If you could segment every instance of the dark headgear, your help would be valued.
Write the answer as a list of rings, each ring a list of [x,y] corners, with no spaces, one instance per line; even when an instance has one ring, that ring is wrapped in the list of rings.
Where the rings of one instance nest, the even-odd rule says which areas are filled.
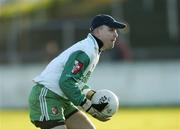
[[[108,26],[112,28],[115,28],[122,29],[126,27],[126,24],[122,23],[119,22],[115,20],[112,16],[104,14],[99,14],[101,15],[96,15],[91,22],[90,30],[92,31],[96,28],[102,25],[104,25]]]

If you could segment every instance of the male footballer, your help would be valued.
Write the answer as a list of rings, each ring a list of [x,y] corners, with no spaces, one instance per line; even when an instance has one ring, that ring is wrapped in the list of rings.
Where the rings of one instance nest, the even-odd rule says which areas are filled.
[[[102,51],[113,48],[117,37],[118,37],[117,29],[122,29],[126,27],[126,25],[117,21],[113,17],[104,14],[100,14],[95,16],[92,21],[90,27],[90,32],[85,39],[78,42],[60,54],[50,62],[40,75],[34,78],[35,86],[33,86],[32,90],[29,97],[29,102],[30,118],[32,123],[37,127],[44,129],[95,129],[94,124],[90,120],[79,108],[83,109],[83,111],[88,113],[97,119],[101,121],[106,121],[110,119],[110,118],[100,113],[105,107],[108,103],[94,104],[91,101],[92,96],[97,92],[93,90],[86,84],[91,74],[95,68],[99,60],[100,55]]]

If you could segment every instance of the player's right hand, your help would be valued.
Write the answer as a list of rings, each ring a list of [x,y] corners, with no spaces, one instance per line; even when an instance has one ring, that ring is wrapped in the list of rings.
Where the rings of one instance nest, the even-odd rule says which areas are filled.
[[[92,104],[92,103],[89,99],[85,99],[85,100],[81,106],[85,111],[95,118],[99,120],[104,122],[110,119],[110,116],[107,116],[101,113],[101,111],[109,104],[107,103],[96,104]]]
[[[92,104],[90,108],[89,107],[89,111],[92,107],[93,108],[100,112],[109,104],[107,103],[103,103],[99,104]],[[88,111],[87,110],[87,112],[88,112]]]
[[[105,122],[111,119],[111,117],[107,116],[104,114],[100,112],[95,109],[91,108],[91,109],[88,113],[95,118],[103,122]]]

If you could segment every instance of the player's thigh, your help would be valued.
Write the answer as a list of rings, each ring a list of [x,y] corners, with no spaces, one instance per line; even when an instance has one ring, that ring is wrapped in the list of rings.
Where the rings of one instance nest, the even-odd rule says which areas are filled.
[[[31,121],[37,121],[42,122],[46,121],[48,122],[53,120],[57,120],[61,122],[64,122],[65,120],[64,112],[63,101],[65,101],[60,99],[62,98],[57,98],[60,96],[58,96],[54,93],[49,90],[45,87],[41,85],[38,85],[34,86],[31,93],[29,97],[29,103],[30,117]]]
[[[67,119],[66,120],[65,122],[68,129],[96,129],[94,125],[91,121],[87,116],[86,114],[81,111],[78,111],[72,115]]]

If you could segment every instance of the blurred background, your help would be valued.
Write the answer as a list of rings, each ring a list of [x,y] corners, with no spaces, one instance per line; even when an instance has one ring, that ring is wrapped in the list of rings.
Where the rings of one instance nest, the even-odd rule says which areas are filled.
[[[64,50],[78,41],[86,37],[89,32],[89,27],[92,17],[98,14],[110,14],[116,19],[129,25],[125,30],[120,30],[118,39],[115,48],[111,50],[102,53],[101,59],[88,84],[94,89],[109,89],[116,93],[120,101],[120,108],[135,108],[139,109],[144,108],[165,108],[170,107],[177,110],[173,115],[173,120],[175,119],[174,127],[168,126],[172,129],[180,128],[180,99],[180,0],[90,0],[12,0],[0,0],[0,89],[0,113],[1,121],[0,125],[6,120],[2,118],[8,113],[7,109],[12,110],[25,110],[25,115],[27,115],[28,95],[33,85],[32,79],[42,71],[49,61],[55,57]],[[164,129],[164,126],[158,126],[152,129]],[[5,129],[5,126],[0,126],[1,129]]]

